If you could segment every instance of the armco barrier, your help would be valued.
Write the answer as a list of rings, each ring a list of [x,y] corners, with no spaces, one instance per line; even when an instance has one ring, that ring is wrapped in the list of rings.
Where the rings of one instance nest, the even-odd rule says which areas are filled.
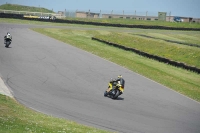
[[[200,28],[188,28],[172,27],[159,26],[151,25],[134,25],[118,24],[105,23],[95,22],[90,22],[74,20],[55,19],[54,21],[46,19],[42,19],[38,18],[39,19],[33,18],[24,18],[23,15],[19,14],[10,14],[0,13],[0,17],[3,18],[11,18],[26,19],[30,20],[43,21],[47,22],[49,21],[61,23],[65,23],[78,24],[93,25],[98,26],[105,26],[118,27],[129,28],[133,28],[150,29],[154,29],[171,30],[176,30],[193,31],[200,31]]]
[[[156,60],[160,62],[166,63],[174,66],[182,68],[188,70],[195,72],[199,74],[200,74],[200,69],[196,67],[187,65],[185,63],[179,62],[174,61],[169,59],[154,55],[138,50],[133,48],[129,48],[115,43],[110,42],[100,39],[93,37],[92,36],[92,40],[94,40],[105,43],[106,44],[119,48],[129,51],[131,51],[143,56],[146,57]]]

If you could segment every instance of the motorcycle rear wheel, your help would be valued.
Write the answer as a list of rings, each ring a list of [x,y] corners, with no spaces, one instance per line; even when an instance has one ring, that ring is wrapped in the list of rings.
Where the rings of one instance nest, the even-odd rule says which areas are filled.
[[[110,95],[110,98],[115,99],[117,99],[120,94],[120,91],[117,89],[113,90],[111,93],[113,95]],[[114,94],[113,92],[114,91]]]
[[[10,44],[10,41],[6,41],[5,47],[7,47],[8,48]]]

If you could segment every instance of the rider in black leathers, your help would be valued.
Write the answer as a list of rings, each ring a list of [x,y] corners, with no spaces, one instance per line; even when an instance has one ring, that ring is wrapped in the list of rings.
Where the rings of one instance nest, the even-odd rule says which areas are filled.
[[[12,42],[12,37],[10,33],[8,32],[6,36],[4,36],[4,43],[6,43],[6,39],[10,39]]]

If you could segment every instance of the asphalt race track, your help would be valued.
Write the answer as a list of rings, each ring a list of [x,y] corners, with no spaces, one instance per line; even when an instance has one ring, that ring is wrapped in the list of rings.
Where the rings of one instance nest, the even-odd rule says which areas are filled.
[[[62,42],[56,40],[28,29],[29,25],[0,24],[0,35],[2,39],[0,45],[0,75],[5,83],[11,90],[16,100],[28,107],[43,113],[75,121],[87,125],[116,132],[127,133],[200,133],[200,104],[163,86],[136,73],[130,71],[120,66],[106,60]],[[121,73],[126,81],[124,94],[117,100],[112,100],[103,96],[104,91],[106,90],[108,81],[112,77],[116,77]],[[9,48],[5,48],[3,41],[3,37],[8,30],[13,35],[13,41]]]

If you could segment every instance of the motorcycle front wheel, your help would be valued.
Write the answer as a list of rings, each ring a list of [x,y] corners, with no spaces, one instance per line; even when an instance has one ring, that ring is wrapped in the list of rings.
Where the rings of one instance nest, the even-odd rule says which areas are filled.
[[[117,99],[120,94],[120,92],[117,88],[115,91],[115,93],[112,97],[112,99]]]
[[[108,92],[106,90],[104,93],[105,98],[108,94]]]

